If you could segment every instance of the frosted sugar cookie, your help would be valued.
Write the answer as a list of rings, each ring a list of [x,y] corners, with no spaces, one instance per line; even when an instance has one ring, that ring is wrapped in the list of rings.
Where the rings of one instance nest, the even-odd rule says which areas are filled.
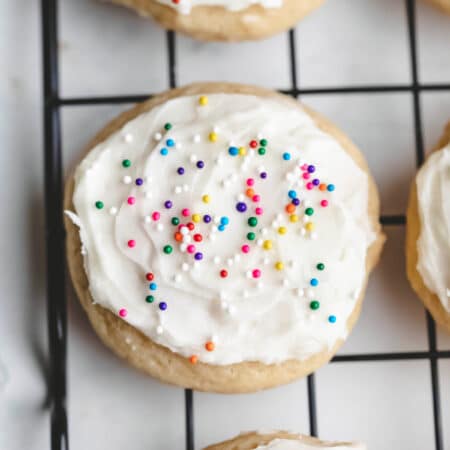
[[[360,443],[342,442],[327,442],[307,436],[283,432],[259,433],[253,432],[241,435],[231,440],[208,447],[203,450],[313,450],[317,449],[324,450],[366,450],[366,446]]]
[[[450,122],[441,140],[420,169],[412,185],[407,216],[407,241],[406,245],[407,267],[408,276],[412,286],[434,318],[443,328],[450,332],[450,179]]]
[[[320,116],[290,98],[264,89],[234,84],[214,83],[193,85],[164,93],[119,116],[95,138],[67,185],[65,206],[72,218],[66,220],[69,267],[78,295],[95,329],[105,343],[135,366],[163,381],[201,390],[228,392],[252,391],[277,385],[305,375],[327,362],[342,344],[359,315],[368,275],[378,258],[383,240],[378,221],[378,193],[360,151],[339,131]]]
[[[196,38],[204,40],[235,41],[258,39],[272,35],[292,27],[307,14],[322,4],[324,0],[109,0],[114,3],[126,6],[135,10],[141,15],[150,17],[166,28],[184,33]]]

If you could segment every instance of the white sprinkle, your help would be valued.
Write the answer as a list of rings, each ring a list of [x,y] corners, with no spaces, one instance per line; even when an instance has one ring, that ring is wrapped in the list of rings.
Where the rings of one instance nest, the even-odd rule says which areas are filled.
[[[116,215],[118,211],[117,207],[112,207],[109,209],[109,213],[112,215]]]
[[[243,163],[240,168],[241,171],[243,172],[247,172],[248,170],[248,164]]]
[[[262,240],[264,239],[259,238],[257,241],[257,245],[260,246],[262,246],[264,241]]]
[[[180,274],[176,274],[175,276],[174,274],[174,281],[175,283],[179,283],[180,282],[182,278]]]
[[[148,175],[145,177],[146,184],[147,183],[151,183],[153,180],[152,176]]]
[[[311,206],[311,201],[309,199],[305,199],[303,202],[303,204],[306,208],[307,207]]]
[[[157,230],[160,232],[164,230],[164,225],[162,223],[158,223],[157,226]]]
[[[188,230],[187,226],[184,226],[179,229],[181,230],[179,230],[182,235],[187,235],[189,232],[189,228]]]
[[[236,307],[232,305],[229,305],[228,309],[228,313],[231,315],[234,315],[236,312]]]
[[[276,217],[278,221],[282,221],[283,220],[283,216],[280,212]]]
[[[183,271],[187,272],[189,269],[189,264],[184,262],[181,267]]]
[[[211,336],[211,340],[213,343],[217,343],[218,341],[218,337],[217,335],[213,335]]]
[[[226,298],[226,293],[223,291],[219,291],[219,297],[221,301],[224,301]]]
[[[133,141],[133,137],[130,133],[126,133],[124,137],[125,142],[130,143]]]
[[[228,258],[227,260],[227,264],[230,268],[232,266],[234,262],[232,258]]]
[[[300,231],[301,235],[304,236],[306,235],[306,230],[303,228],[301,228]]]
[[[260,140],[263,138],[263,135],[260,131],[257,135],[257,139]]]
[[[224,301],[221,302],[221,307],[223,310],[227,310],[228,308],[228,303]]]
[[[289,285],[289,280],[285,278],[284,280],[283,278],[283,285],[284,287],[288,287]]]
[[[128,335],[125,340],[125,341],[129,346],[132,342],[132,340]]]
[[[220,127],[216,126],[213,126],[213,132],[218,133],[220,132]]]
[[[194,154],[193,153],[190,157],[190,162],[193,163],[197,162],[197,156]]]
[[[175,194],[179,194],[182,193],[182,186],[175,186],[174,191]]]
[[[187,244],[192,242],[192,237],[189,235],[184,235],[183,239],[183,243],[186,243]]]
[[[237,201],[241,201],[245,200],[245,198],[244,194],[240,193],[237,198],[239,200]]]
[[[307,292],[307,293],[308,298],[312,298],[316,295],[314,295],[314,291],[312,289],[308,289]]]
[[[270,258],[266,257],[263,259],[263,264],[265,265],[269,265],[270,263]]]
[[[221,165],[223,163],[223,159],[219,156],[215,159],[215,163],[218,165]]]
[[[447,287],[446,292],[447,297],[450,297],[450,288],[448,288]]]
[[[264,286],[264,283],[262,281],[258,281],[257,283],[257,287],[260,291]]]
[[[221,258],[219,256],[215,256],[213,260],[214,264],[219,264],[221,262]]]
[[[211,228],[211,232],[214,233],[218,232],[218,227],[215,225],[214,224]]]
[[[183,190],[184,192],[188,192],[189,190],[189,185],[185,184],[183,186]]]
[[[304,289],[300,288],[299,287],[296,291],[297,296],[302,297],[304,297],[305,293],[304,295]]]
[[[124,184],[129,184],[133,181],[132,180],[131,176],[126,175],[126,176],[123,177],[123,180]]]
[[[215,234],[211,234],[210,233],[209,238],[211,241],[215,241],[216,237],[216,236]]]
[[[162,134],[160,132],[156,132],[154,135],[154,139],[157,141],[160,141],[162,137]]]
[[[241,255],[239,254],[235,254],[234,256],[234,260],[235,262],[239,262],[241,259]]]
[[[250,149],[249,151],[249,155],[250,157],[254,157],[255,155],[255,151],[254,149]]]
[[[358,291],[354,291],[352,295],[352,298],[355,300],[357,300],[359,296],[359,292]]]
[[[231,178],[231,181],[236,182],[238,178],[237,174],[235,173],[233,173],[230,178]]]
[[[268,230],[267,228],[263,228],[262,230],[261,228],[261,233],[264,237],[265,236],[268,234]]]
[[[252,278],[252,273],[249,269],[247,272],[246,270],[246,277],[248,278]]]
[[[292,181],[293,179],[293,175],[289,172],[287,172],[285,177],[287,181]]]
[[[183,146],[181,142],[177,142],[175,146],[175,148],[179,150],[183,148]]]
[[[159,326],[157,326],[156,330],[157,334],[161,335],[163,332],[163,328],[160,324]]]
[[[199,134],[195,134],[193,137],[194,144],[195,143],[199,143],[201,139],[200,135]]]
[[[80,252],[83,256],[87,254],[87,251],[84,245],[82,245],[81,248]]]
[[[272,228],[278,228],[279,224],[275,219],[271,224]]]
[[[180,243],[180,251],[184,253],[185,252],[187,251],[187,244],[182,243],[181,245]]]
[[[150,216],[145,216],[144,218],[144,222],[146,223],[150,223],[152,220]]]
[[[220,224],[220,220],[221,220],[219,216],[215,216],[213,220],[215,224]]]
[[[223,184],[224,186],[225,187],[229,187],[231,183],[229,180],[224,180]]]
[[[200,266],[200,262],[198,261],[194,261],[193,266],[194,269],[198,269]]]
[[[243,291],[243,296],[244,298],[248,298],[249,296],[249,292],[246,290]]]
[[[317,240],[318,236],[316,232],[312,232],[311,235],[311,239],[313,240]]]

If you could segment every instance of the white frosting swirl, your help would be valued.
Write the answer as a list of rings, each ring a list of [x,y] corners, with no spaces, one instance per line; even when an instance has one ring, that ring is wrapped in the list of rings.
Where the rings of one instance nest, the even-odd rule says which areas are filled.
[[[254,450],[314,450],[318,449],[323,450],[366,450],[366,446],[362,444],[356,443],[351,443],[347,445],[340,444],[320,445],[309,444],[305,442],[298,440],[280,439],[276,439],[265,445],[259,446]]]
[[[277,363],[292,359],[302,360],[333,346],[336,341],[347,336],[346,323],[355,306],[366,277],[365,264],[367,250],[375,236],[368,219],[368,178],[335,139],[320,130],[306,112],[283,101],[247,95],[213,94],[200,105],[199,97],[178,97],[137,117],[89,152],[76,170],[73,202],[79,222],[85,269],[94,301],[119,315],[154,341],[187,358],[195,354],[199,361],[220,365],[250,361]],[[193,223],[196,230],[189,231],[184,225],[183,243],[175,240],[176,227],[170,222],[173,217],[179,218],[180,224]],[[146,274],[152,272],[157,289],[150,291]],[[294,196],[300,201],[294,212],[286,213],[286,205],[295,203]],[[246,212],[237,212],[238,202],[245,203]],[[189,217],[181,215],[184,208],[190,208]],[[203,260],[195,261],[195,253],[202,253]],[[251,147],[266,138],[265,146]],[[189,254],[187,245],[195,245],[195,251]],[[123,160],[130,160],[131,167],[123,167]],[[167,121],[173,125],[168,132],[164,128]],[[167,200],[173,202],[170,210],[164,206]],[[155,298],[151,304],[145,300],[150,294]],[[231,156],[239,148],[244,155]],[[205,224],[205,214],[213,219]]]
[[[260,5],[265,8],[277,8],[282,6],[284,0],[179,0],[177,3],[172,0],[156,0],[160,3],[174,8],[182,14],[189,14],[192,8],[196,6],[220,6],[232,11],[238,11],[246,9],[253,5]]]
[[[418,263],[417,268],[427,288],[438,296],[445,310],[450,312],[450,144],[443,149],[432,154],[419,171],[417,178],[418,206],[421,226],[421,231],[418,243]]]

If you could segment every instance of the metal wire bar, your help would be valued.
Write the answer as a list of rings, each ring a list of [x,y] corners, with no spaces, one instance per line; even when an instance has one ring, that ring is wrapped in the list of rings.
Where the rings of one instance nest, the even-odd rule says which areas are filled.
[[[42,0],[43,81],[44,99],[44,146],[46,241],[47,271],[46,273],[47,285],[48,336],[49,340],[50,367],[48,385],[51,415],[51,450],[68,450],[68,433],[66,403],[66,339],[67,319],[65,289],[65,260],[62,191],[62,162],[60,120],[59,111],[54,100],[58,98],[59,85],[58,80],[57,23],[57,0]]]

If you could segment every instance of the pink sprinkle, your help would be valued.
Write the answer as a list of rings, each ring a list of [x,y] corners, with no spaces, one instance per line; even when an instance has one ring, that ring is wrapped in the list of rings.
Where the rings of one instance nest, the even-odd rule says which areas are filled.
[[[257,194],[252,197],[253,202],[259,202],[260,200],[260,195]]]
[[[306,184],[306,188],[309,190],[312,190],[314,186],[311,182],[309,182]]]
[[[310,173],[306,172],[304,173],[303,173],[302,177],[304,178],[302,179],[308,180],[310,177]]]
[[[119,310],[119,316],[122,317],[122,318],[127,316],[127,310],[123,308]]]
[[[321,204],[322,207],[327,207],[328,205],[328,201],[326,200],[322,200],[320,204]]]
[[[128,247],[132,248],[135,247],[136,243],[136,241],[132,239],[133,240],[129,240],[128,243]]]
[[[155,222],[156,221],[160,219],[160,213],[156,211],[152,213],[152,218]]]
[[[243,253],[247,253],[251,250],[250,249],[249,245],[243,245],[242,248],[241,247]]]
[[[254,184],[254,179],[252,178],[248,178],[246,181],[247,186],[253,186]]]
[[[131,205],[135,204],[136,199],[134,198],[136,197],[131,196],[129,197],[128,197],[127,201],[129,205]]]
[[[182,211],[182,215],[185,217],[191,216],[190,215],[190,210],[188,208],[184,208]]]
[[[254,269],[252,272],[253,277],[255,278],[259,278],[261,275],[261,271],[258,269]]]
[[[303,171],[307,170],[308,166],[307,164],[303,164],[301,167],[301,168]]]
[[[258,206],[255,210],[256,215],[262,215],[263,213],[263,208],[259,207]]]
[[[187,252],[191,254],[195,252],[195,245],[191,244],[187,246]]]

